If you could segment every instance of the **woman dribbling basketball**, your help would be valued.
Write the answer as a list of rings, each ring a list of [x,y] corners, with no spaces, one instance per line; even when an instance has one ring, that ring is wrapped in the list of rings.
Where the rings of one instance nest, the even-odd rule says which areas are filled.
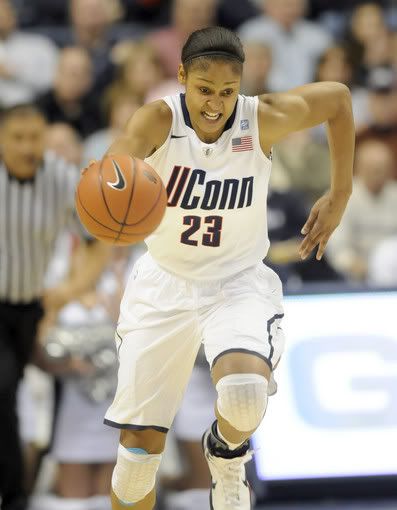
[[[234,33],[220,27],[212,27],[192,33],[183,49],[178,77],[187,93],[168,97],[142,107],[131,119],[124,133],[109,150],[110,155],[128,154],[143,160],[155,169],[165,184],[168,196],[167,210],[161,224],[146,240],[148,251],[137,263],[125,289],[116,336],[120,361],[117,393],[104,421],[121,429],[121,438],[112,483],[112,510],[122,510],[129,506],[137,510],[150,510],[154,507],[156,473],[161,460],[165,439],[179,405],[199,347],[203,343],[217,393],[217,421],[203,435],[203,448],[212,475],[211,506],[214,510],[250,510],[250,490],[245,475],[245,464],[251,457],[248,440],[264,416],[270,391],[269,381],[282,353],[284,340],[280,324],[283,314],[280,279],[261,262],[269,246],[266,223],[266,198],[271,166],[271,147],[289,133],[324,122],[328,123],[332,170],[331,189],[313,207],[302,232],[301,256],[305,259],[316,246],[320,259],[330,236],[339,223],[351,192],[354,136],[350,94],[346,87],[338,83],[309,84],[284,93],[250,97],[239,95],[244,56],[241,43]]]

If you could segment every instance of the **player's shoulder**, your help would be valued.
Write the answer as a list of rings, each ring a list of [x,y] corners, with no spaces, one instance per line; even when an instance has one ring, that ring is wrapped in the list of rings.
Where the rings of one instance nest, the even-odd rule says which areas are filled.
[[[150,134],[150,138],[156,142],[156,146],[160,145],[164,142],[168,135],[172,125],[172,119],[173,115],[171,109],[163,99],[160,99],[143,105],[134,115],[132,121],[132,125],[134,128],[138,128],[139,132],[145,132],[146,134]]]
[[[161,99],[148,103],[144,105],[139,109],[137,113],[143,121],[150,122],[156,121],[156,124],[151,127],[155,128],[159,126],[163,127],[167,126],[169,129],[171,125],[173,113],[170,107],[165,100]]]

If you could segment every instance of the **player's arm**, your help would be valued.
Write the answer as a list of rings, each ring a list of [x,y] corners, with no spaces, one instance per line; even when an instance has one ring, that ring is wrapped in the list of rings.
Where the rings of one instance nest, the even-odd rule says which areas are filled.
[[[161,147],[166,140],[171,128],[172,120],[172,113],[165,101],[159,100],[141,107],[131,118],[127,124],[122,134],[116,139],[107,152],[107,154],[129,154],[140,159],[144,159]]]
[[[328,138],[331,160],[331,183],[330,190],[314,204],[308,219],[303,227],[302,232],[305,236],[300,247],[300,253],[303,260],[318,244],[317,259],[321,258],[328,240],[332,233],[339,224],[352,190],[352,175],[355,139],[354,123],[349,89],[345,85],[335,82],[322,82],[302,86],[285,93],[269,94],[261,96],[258,115],[261,145],[263,152],[268,153],[275,144],[292,132],[312,127],[322,123],[327,123]]]

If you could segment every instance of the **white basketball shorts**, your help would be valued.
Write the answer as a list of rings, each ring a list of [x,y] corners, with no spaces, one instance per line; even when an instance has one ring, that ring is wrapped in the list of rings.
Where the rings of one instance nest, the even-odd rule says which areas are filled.
[[[105,423],[118,428],[137,429],[153,428],[163,432],[167,432],[179,407],[192,370],[199,347],[203,342],[206,357],[211,368],[222,355],[232,352],[250,353],[263,359],[272,370],[277,364],[284,346],[284,336],[279,324],[283,316],[281,282],[276,274],[261,262],[226,279],[213,281],[191,281],[163,271],[147,252],[138,260],[129,278],[121,304],[119,322],[116,332],[116,341],[119,357],[118,385],[114,400],[105,417]]]

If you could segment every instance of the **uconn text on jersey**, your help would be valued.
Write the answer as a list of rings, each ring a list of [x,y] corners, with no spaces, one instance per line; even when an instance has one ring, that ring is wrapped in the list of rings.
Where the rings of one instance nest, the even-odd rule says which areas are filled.
[[[187,210],[200,209],[205,210],[242,208],[251,206],[253,194],[254,176],[220,180],[207,180],[207,172],[201,169],[193,169],[183,166],[174,166],[174,167],[167,185],[168,207],[180,207]]]

